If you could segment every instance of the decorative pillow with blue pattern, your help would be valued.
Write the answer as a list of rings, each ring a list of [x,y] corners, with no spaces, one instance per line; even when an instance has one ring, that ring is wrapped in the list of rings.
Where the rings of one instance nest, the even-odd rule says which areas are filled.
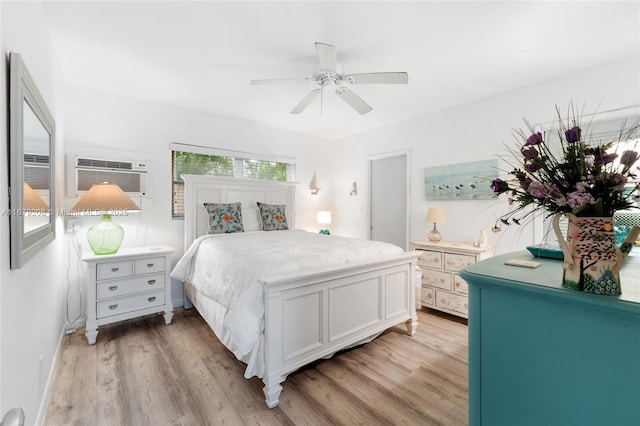
[[[266,204],[257,202],[263,231],[288,230],[288,226],[285,209],[286,209],[286,205],[282,205]]]
[[[221,203],[204,203],[205,208],[209,216],[209,234],[244,232],[242,219],[241,202],[236,203],[229,203],[225,204]]]

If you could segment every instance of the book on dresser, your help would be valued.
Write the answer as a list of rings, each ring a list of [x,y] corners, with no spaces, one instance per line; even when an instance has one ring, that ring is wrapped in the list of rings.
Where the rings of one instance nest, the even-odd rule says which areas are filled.
[[[494,251],[493,247],[476,247],[471,244],[447,242],[412,242],[409,249],[422,252],[418,260],[418,265],[422,272],[421,303],[423,307],[439,310],[468,319],[468,286],[464,279],[459,276],[458,272],[464,268],[481,260],[491,257]]]
[[[171,297],[171,281],[169,275],[172,266],[169,257],[176,249],[166,246],[154,246],[121,249],[115,254],[106,255],[84,254],[81,259],[87,264],[87,284],[86,295],[87,307],[86,336],[89,344],[95,344],[99,326],[154,313],[164,313],[165,324],[171,324],[173,308]]]

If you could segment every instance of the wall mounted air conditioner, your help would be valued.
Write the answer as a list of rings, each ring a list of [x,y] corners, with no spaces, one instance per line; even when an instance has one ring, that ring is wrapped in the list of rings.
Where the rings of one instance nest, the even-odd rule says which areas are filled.
[[[92,184],[106,182],[118,184],[124,192],[131,196],[150,196],[150,189],[148,181],[149,162],[145,161],[131,160],[125,161],[91,158],[74,155],[67,155],[67,195],[77,197],[82,195],[91,188]]]

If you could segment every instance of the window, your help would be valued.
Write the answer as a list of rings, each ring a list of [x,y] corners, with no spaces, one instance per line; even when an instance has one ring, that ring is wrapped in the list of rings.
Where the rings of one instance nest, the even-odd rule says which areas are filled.
[[[241,153],[195,147],[191,147],[186,145],[172,144],[172,217],[184,217],[184,183],[181,177],[184,174],[204,175],[282,181],[295,181],[295,162],[291,160],[265,160],[264,157],[247,153]],[[192,149],[197,152],[177,150],[182,149]]]

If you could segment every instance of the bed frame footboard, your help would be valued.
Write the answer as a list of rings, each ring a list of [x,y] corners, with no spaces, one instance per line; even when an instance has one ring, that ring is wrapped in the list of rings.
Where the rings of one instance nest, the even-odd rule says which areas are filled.
[[[319,270],[301,275],[286,274],[261,278],[265,293],[265,371],[263,379],[267,407],[272,408],[277,407],[284,380],[288,374],[318,359],[330,356],[336,352],[369,340],[387,328],[405,322],[409,336],[415,334],[417,325],[416,302],[416,287],[420,286],[416,263],[418,255],[414,251],[381,261],[356,263],[336,269]]]

